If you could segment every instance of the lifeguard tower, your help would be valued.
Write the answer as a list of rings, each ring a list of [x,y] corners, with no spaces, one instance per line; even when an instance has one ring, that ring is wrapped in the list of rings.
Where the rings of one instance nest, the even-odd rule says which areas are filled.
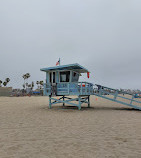
[[[62,103],[64,107],[66,103],[67,104],[78,107],[79,111],[81,108],[81,104],[86,103],[90,108],[90,95],[94,95],[102,98],[125,105],[129,106],[135,109],[141,110],[141,102],[136,96],[136,94],[123,93],[118,90],[119,89],[114,89],[99,85],[86,82],[79,82],[79,79],[82,73],[86,73],[90,74],[88,70],[82,66],[76,63],[77,64],[61,65],[53,67],[43,68],[40,70],[46,72],[46,83],[44,83],[44,94],[45,96],[49,96],[49,107],[50,109],[52,105],[60,103]],[[123,95],[125,94],[126,96]]]
[[[81,109],[81,105],[84,103],[88,103],[88,107],[90,107],[90,95],[93,94],[93,85],[92,83],[84,82],[79,82],[79,77],[80,77],[82,73],[89,73],[89,71],[87,69],[80,65],[76,63],[74,64],[65,65],[57,66],[53,67],[43,68],[40,70],[46,72],[46,82],[44,85],[44,95],[49,96],[49,107],[50,109],[52,105],[60,103],[64,103],[63,104],[64,107],[66,102],[68,104],[70,105],[77,106],[79,110]],[[69,96],[78,96],[76,97],[71,97]],[[58,96],[57,98],[55,97]]]

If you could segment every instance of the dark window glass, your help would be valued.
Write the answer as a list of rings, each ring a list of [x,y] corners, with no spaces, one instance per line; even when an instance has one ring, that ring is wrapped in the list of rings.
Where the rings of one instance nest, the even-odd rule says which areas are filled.
[[[60,72],[60,82],[69,82],[70,76],[70,71],[63,71],[65,72]]]
[[[72,82],[78,82],[79,76],[79,74],[74,72],[72,72]]]
[[[55,72],[53,72],[53,83],[55,83]]]
[[[50,82],[52,82],[52,73],[50,71]]]

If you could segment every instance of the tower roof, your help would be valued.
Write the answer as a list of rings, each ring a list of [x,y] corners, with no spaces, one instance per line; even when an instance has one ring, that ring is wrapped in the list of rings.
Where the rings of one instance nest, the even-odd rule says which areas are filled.
[[[63,65],[53,67],[43,68],[39,70],[47,72],[51,71],[54,71],[59,70],[57,71],[66,70],[73,70],[79,73],[85,73],[89,72],[87,69],[77,63],[73,64]]]

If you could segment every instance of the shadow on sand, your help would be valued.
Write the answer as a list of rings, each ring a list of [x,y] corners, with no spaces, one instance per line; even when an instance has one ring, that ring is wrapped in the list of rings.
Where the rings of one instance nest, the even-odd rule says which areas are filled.
[[[135,109],[128,107],[130,108],[126,107],[100,107],[97,106],[93,107],[88,107],[90,108],[86,107],[81,107],[81,110],[79,111],[111,111],[115,110],[124,111],[137,111],[141,112],[140,110]],[[54,111],[59,110],[78,110],[78,108],[74,106],[68,106],[70,105],[66,106],[68,105],[64,106],[51,106],[53,107],[49,110],[56,110]],[[42,106],[42,107],[39,108],[41,109],[50,109],[46,106]]]

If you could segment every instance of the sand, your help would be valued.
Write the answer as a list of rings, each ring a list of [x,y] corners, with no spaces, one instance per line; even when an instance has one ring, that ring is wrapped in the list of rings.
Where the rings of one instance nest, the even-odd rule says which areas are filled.
[[[99,98],[96,102],[96,97],[91,96],[91,108],[86,108],[86,105],[84,105],[81,111],[71,107],[62,108],[62,105],[55,105],[52,109],[48,109],[48,97],[0,97],[0,158],[106,158],[125,158],[123,157],[132,158],[141,158],[141,111],[132,110],[126,106],[122,105],[109,101]]]

